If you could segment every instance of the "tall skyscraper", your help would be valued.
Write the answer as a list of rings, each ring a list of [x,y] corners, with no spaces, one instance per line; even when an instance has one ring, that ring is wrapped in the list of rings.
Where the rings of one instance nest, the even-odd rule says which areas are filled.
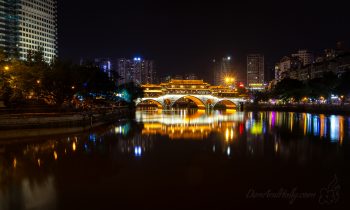
[[[247,85],[250,86],[253,84],[264,84],[264,74],[265,68],[264,59],[264,55],[258,54],[251,54],[247,56]]]
[[[42,50],[44,54],[45,61],[50,62],[57,56],[57,0],[0,0],[0,46],[5,52],[11,56],[17,56],[21,59],[26,59],[28,52]]]
[[[151,84],[156,82],[155,79],[156,70],[155,72],[154,62],[151,60],[146,60],[139,57],[135,57],[134,59],[126,59],[124,58],[118,59],[117,70],[118,73],[121,78],[119,84],[123,84],[131,82],[133,82],[140,85],[143,84]]]
[[[218,61],[214,59],[213,61],[214,65],[214,85],[225,85],[225,78],[228,77],[232,77],[234,76],[232,59],[231,58],[230,56],[226,57],[225,57]]]

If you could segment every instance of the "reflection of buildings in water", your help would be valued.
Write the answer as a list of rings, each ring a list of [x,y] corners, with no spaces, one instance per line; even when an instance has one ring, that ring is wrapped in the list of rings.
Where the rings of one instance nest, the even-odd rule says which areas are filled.
[[[304,114],[302,115],[303,121],[304,135],[309,134],[323,138],[328,138],[333,142],[337,142],[341,144],[343,143],[345,132],[344,134],[344,130],[345,118],[342,116],[335,116],[337,115],[326,116],[322,114],[318,115]]]
[[[226,139],[233,138],[233,133],[236,127],[237,122],[244,122],[244,117],[243,113],[226,112],[222,113],[218,112],[207,113],[204,111],[199,111],[191,113],[187,110],[181,110],[178,112],[152,112],[138,111],[136,114],[136,121],[145,124],[141,134],[153,135],[157,134],[167,136],[172,139],[202,139],[206,138],[213,132],[224,133]]]
[[[274,128],[287,128],[292,134],[297,128],[298,132],[302,132],[304,136],[308,135],[312,135],[316,137],[324,138],[329,139],[333,142],[343,143],[345,136],[345,130],[344,132],[346,122],[345,117],[335,115],[327,116],[323,114],[297,113],[277,112],[270,112],[267,117],[268,117],[268,126],[270,130]]]
[[[145,153],[152,150],[153,146],[153,140],[154,140],[152,135],[144,135],[136,134],[135,136],[129,139],[120,139],[118,142],[118,146],[117,146],[120,153],[125,154],[131,154],[135,156],[141,156]]]

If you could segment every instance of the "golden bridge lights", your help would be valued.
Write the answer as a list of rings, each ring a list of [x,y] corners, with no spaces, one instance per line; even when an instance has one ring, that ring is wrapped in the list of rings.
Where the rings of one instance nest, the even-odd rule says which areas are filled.
[[[18,159],[14,158],[13,163],[13,167],[16,168],[17,164],[17,160]]]
[[[56,151],[54,151],[53,156],[54,154],[54,159],[57,160],[58,159],[58,155]]]
[[[225,77],[225,83],[228,84],[233,84],[235,81],[234,77]]]
[[[72,150],[75,151],[76,151],[76,143],[74,141],[72,145]]]

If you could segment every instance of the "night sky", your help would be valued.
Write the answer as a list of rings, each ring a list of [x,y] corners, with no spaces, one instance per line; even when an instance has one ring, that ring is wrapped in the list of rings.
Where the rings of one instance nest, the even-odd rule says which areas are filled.
[[[273,65],[282,56],[304,48],[317,52],[325,48],[334,48],[337,41],[343,41],[348,45],[350,40],[350,14],[346,1],[307,1],[260,1],[256,3],[252,1],[210,1],[206,3],[202,1],[173,1],[101,0],[97,1],[75,0],[59,0],[59,54],[61,58],[78,62],[80,58],[110,57],[115,60],[119,57],[131,57],[138,56],[155,60],[159,75],[195,73],[209,81],[213,75],[210,70],[212,59],[229,55],[233,57],[236,70],[240,75],[245,75],[246,53],[263,53],[267,64]]]

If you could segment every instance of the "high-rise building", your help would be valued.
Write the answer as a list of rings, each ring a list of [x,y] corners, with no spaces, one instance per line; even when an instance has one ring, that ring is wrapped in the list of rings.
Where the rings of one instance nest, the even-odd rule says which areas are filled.
[[[313,63],[314,59],[314,55],[306,50],[299,50],[297,53],[293,54],[292,53],[292,57],[297,58],[302,62],[302,65],[308,65],[312,63]]]
[[[214,85],[225,85],[225,78],[228,77],[233,77],[233,65],[232,60],[230,56],[222,58],[220,61],[215,60],[215,59],[213,60],[214,66]]]
[[[17,56],[21,59],[26,59],[28,52],[41,50],[43,53],[45,61],[50,62],[57,56],[57,0],[0,0],[0,46],[5,52],[11,56]]]
[[[265,68],[264,59],[264,55],[258,54],[251,54],[247,56],[247,85],[250,86],[254,84],[264,84],[264,74]]]
[[[156,72],[155,71],[154,62],[151,60],[146,60],[139,57],[137,57],[133,59],[128,59],[122,58],[118,59],[117,70],[118,73],[121,78],[119,84],[123,84],[131,82],[133,82],[140,85],[145,84],[151,84],[156,82],[155,80],[155,76]]]

